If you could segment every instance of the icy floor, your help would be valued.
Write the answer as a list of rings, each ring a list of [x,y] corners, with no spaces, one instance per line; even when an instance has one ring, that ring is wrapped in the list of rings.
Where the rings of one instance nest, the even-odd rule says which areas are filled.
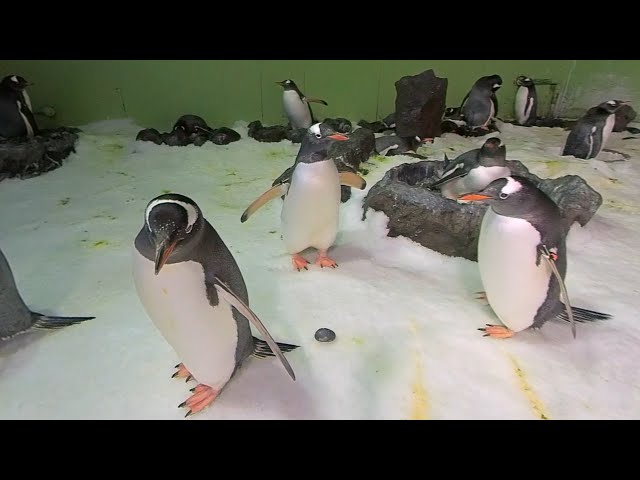
[[[526,332],[506,341],[484,338],[477,328],[496,320],[490,309],[473,298],[481,286],[476,263],[438,254],[406,239],[385,237],[386,217],[371,213],[361,222],[361,203],[366,192],[356,192],[341,211],[341,231],[333,255],[340,265],[336,270],[314,268],[300,273],[292,269],[279,235],[280,201],[274,201],[242,225],[239,220],[243,209],[292,163],[298,148],[287,141],[277,144],[260,143],[246,137],[246,122],[236,125],[244,139],[232,145],[176,148],[132,142],[139,127],[126,122],[107,122],[86,127],[76,152],[62,168],[30,180],[6,180],[0,183],[0,244],[10,262],[23,296],[32,309],[62,315],[96,315],[89,323],[46,334],[27,334],[0,345],[0,419],[182,419],[186,410],[177,408],[195,384],[170,378],[179,360],[144,313],[132,284],[130,250],[149,199],[168,190],[192,196],[232,250],[244,274],[253,307],[277,340],[302,345],[288,356],[298,378],[294,383],[275,359],[250,359],[214,405],[191,419],[640,419],[640,322],[637,317],[640,269],[637,253],[639,234],[640,140],[621,140],[626,134],[614,134],[609,147],[630,153],[631,160],[613,163],[559,157],[566,133],[560,129],[524,128],[506,125],[501,137],[508,147],[508,158],[521,160],[540,177],[579,174],[604,196],[604,204],[586,228],[574,227],[568,239],[569,268],[567,284],[574,305],[614,314],[609,322],[579,326],[575,341],[567,324],[551,322],[540,332]],[[449,157],[480,145],[484,140],[447,135],[420,151],[440,157],[448,146]],[[377,182],[389,167],[415,159],[395,157],[369,165],[368,188]],[[314,332],[322,327],[334,329],[338,340],[327,345],[314,341]]]

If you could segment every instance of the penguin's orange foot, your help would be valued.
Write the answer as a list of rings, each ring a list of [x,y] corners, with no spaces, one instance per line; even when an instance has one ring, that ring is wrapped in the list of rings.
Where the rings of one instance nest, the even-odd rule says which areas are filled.
[[[305,258],[298,254],[296,254],[292,256],[292,261],[294,268],[295,268],[299,271],[304,268],[305,270],[309,270],[308,269],[306,265],[309,263]]]
[[[220,392],[204,384],[199,384],[189,391],[194,392],[187,400],[180,404],[178,408],[188,407],[189,409],[185,417],[192,415],[201,411],[212,403],[218,396]]]
[[[328,257],[329,256],[319,255],[315,263],[321,267],[323,268],[325,267],[329,267],[336,268],[338,265],[335,261]]]
[[[482,336],[489,336],[493,338],[497,338],[504,339],[512,337],[515,335],[515,332],[504,326],[487,324],[485,328],[479,328],[478,331],[483,331],[486,333]]]
[[[181,378],[185,377],[186,378],[185,382],[188,382],[192,377],[191,373],[187,370],[183,363],[178,364],[174,368],[178,369],[172,376],[172,378]]]

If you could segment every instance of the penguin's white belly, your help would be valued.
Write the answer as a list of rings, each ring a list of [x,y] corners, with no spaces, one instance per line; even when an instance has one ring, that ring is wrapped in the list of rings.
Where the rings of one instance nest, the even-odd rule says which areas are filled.
[[[22,109],[22,102],[18,101],[17,102],[18,110],[27,131],[27,136],[31,137],[34,136],[34,132],[31,124],[25,115],[23,114]]]
[[[447,198],[456,200],[459,195],[475,192],[482,190],[492,182],[499,178],[510,176],[510,170],[506,167],[495,166],[489,167],[480,166],[474,169],[464,177],[457,178],[443,185],[441,189],[441,194]]]
[[[310,111],[306,102],[303,102],[295,91],[291,90],[288,90],[283,92],[283,98],[284,108],[287,116],[292,125],[293,128],[309,128],[312,124],[312,119]]]
[[[519,87],[516,94],[515,105],[515,113],[516,119],[519,124],[524,124],[528,119],[530,109],[527,109],[528,89],[525,87]]]
[[[607,119],[603,128],[602,137],[602,142],[600,151],[596,153],[599,153],[606,146],[610,137],[612,133],[613,128],[615,124],[615,114],[612,114],[607,117]]]
[[[134,281],[140,300],[148,315],[182,362],[197,381],[216,389],[221,389],[231,377],[235,367],[235,359],[238,334],[231,307],[220,297],[218,306],[212,307],[207,300],[203,267],[198,262],[187,262],[175,264],[165,264],[157,277],[154,272],[154,263],[141,255],[134,249]]]
[[[318,249],[328,249],[334,242],[338,231],[341,191],[339,174],[334,162],[330,159],[309,164],[301,163],[296,166],[287,195],[284,201],[281,217],[283,238],[288,253],[293,254],[298,253],[310,247]]]
[[[483,218],[478,249],[478,261],[480,274],[487,299],[493,310],[503,324],[516,333],[531,326],[539,308],[545,301],[550,278],[552,272],[542,257],[540,261],[540,266],[536,266],[537,247],[540,242],[540,236],[536,229],[524,220],[498,215],[490,207]]]

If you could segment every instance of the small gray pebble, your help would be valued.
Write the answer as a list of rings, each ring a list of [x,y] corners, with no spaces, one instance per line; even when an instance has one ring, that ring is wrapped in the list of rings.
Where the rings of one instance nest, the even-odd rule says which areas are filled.
[[[315,339],[320,342],[331,342],[335,340],[336,336],[335,332],[327,328],[320,328],[322,329],[318,329],[315,333]]]

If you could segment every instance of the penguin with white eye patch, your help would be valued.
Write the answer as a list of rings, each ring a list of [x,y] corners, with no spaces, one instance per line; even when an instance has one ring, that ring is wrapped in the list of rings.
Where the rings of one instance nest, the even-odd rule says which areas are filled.
[[[584,322],[608,319],[610,315],[570,306],[564,280],[567,268],[566,238],[569,228],[556,204],[529,180],[518,175],[496,180],[483,190],[460,196],[461,201],[486,202],[490,205],[483,218],[478,245],[478,266],[487,301],[503,325],[488,325],[480,330],[485,332],[485,336],[497,338],[507,338],[529,328],[539,329],[550,319],[559,319],[571,322],[575,338],[575,321]]]
[[[283,103],[284,109],[292,128],[297,129],[303,128],[307,129],[317,122],[309,103],[313,102],[322,104],[326,106],[327,102],[321,99],[308,97],[303,94],[293,80],[289,79],[275,83],[283,86]]]

